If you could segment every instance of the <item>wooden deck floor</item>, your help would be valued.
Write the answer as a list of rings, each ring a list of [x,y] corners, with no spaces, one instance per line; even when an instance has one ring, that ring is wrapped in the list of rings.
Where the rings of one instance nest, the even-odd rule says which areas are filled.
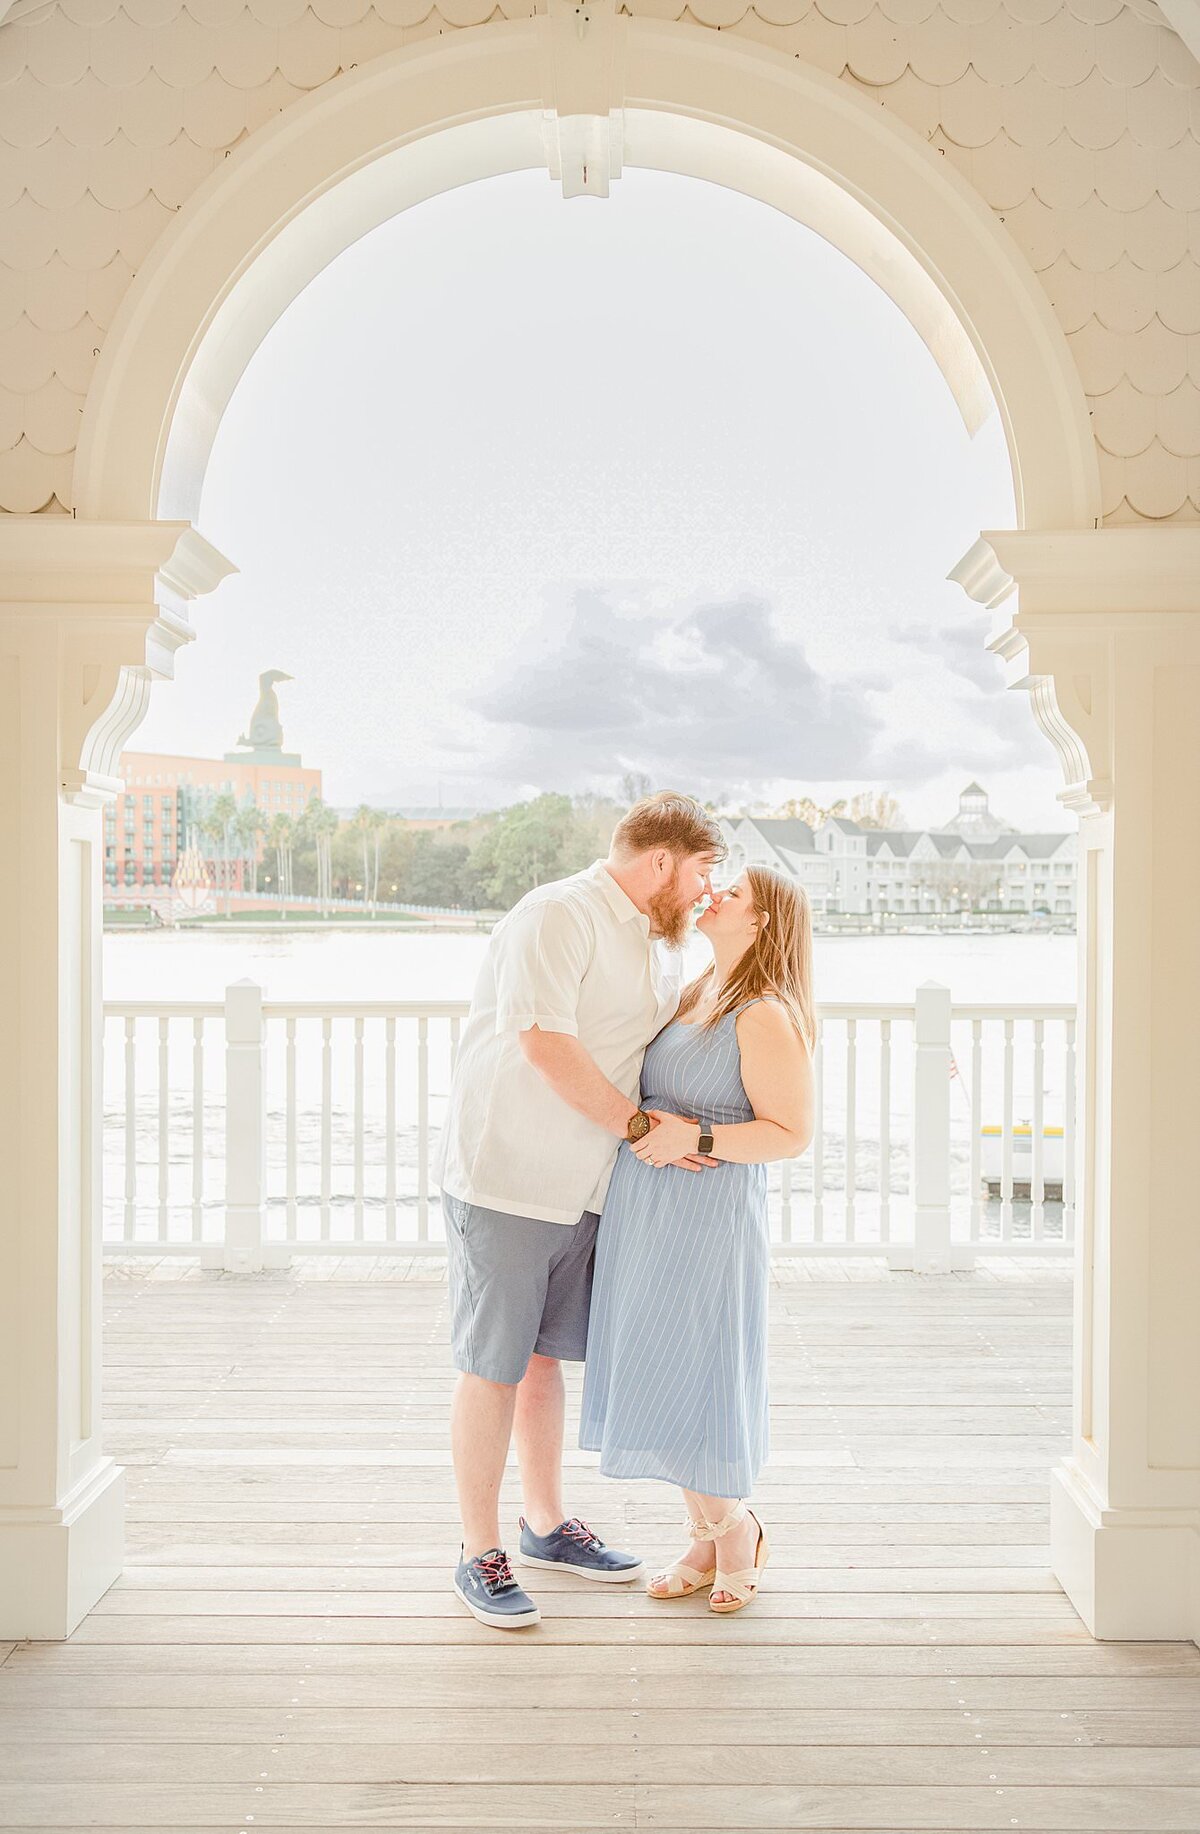
[[[733,1620],[713,1619],[702,1600],[657,1606],[640,1592],[538,1575],[541,1627],[508,1636],[478,1627],[448,1590],[457,1532],[446,1440],[446,1289],[436,1271],[413,1262],[315,1261],[254,1279],[212,1275],[180,1262],[116,1263],[106,1275],[107,1445],[129,1469],[129,1563],[125,1575],[66,1644],[0,1645],[0,1825],[6,1829],[243,1830],[511,1828],[547,1831],[730,1829],[1168,1831],[1200,1829],[1200,1651],[1192,1644],[1097,1645],[1046,1569],[1048,1470],[1066,1443],[1070,1272],[1060,1263],[993,1264],[975,1274],[922,1280],[859,1262],[779,1263],[773,1297],[774,1452],[758,1496],[776,1548],[759,1603]],[[679,1551],[674,1502],[659,1486],[610,1485],[576,1452],[568,1507],[652,1559]]]

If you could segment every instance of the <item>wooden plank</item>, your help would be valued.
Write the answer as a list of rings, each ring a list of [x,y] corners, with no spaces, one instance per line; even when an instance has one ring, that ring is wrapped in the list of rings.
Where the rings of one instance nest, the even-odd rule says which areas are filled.
[[[1200,1748],[1200,1694],[1186,1707],[1079,1709],[1048,1713],[1021,1706],[972,1711],[922,1703],[884,1706],[846,1689],[843,1701],[819,1708],[715,1707],[696,1704],[676,1707],[599,1708],[589,1703],[573,1708],[541,1708],[536,1715],[537,1742],[549,1745],[732,1745],[956,1746],[993,1751],[1000,1747],[1069,1746],[1081,1750],[1096,1744],[1135,1749]],[[4,1709],[4,1738],[33,1746],[138,1744],[271,1745],[280,1728],[277,1708],[261,1706],[162,1706],[70,1705],[43,1701]],[[291,1745],[419,1744],[459,1747],[465,1734],[461,1717],[408,1699],[395,1705],[363,1704],[306,1708],[294,1713],[286,1731]],[[471,1742],[509,1743],[514,1729],[486,1711],[495,1682],[483,1676],[481,1686],[461,1704],[481,1710],[480,1724],[472,1726]],[[44,1775],[46,1752],[29,1753],[25,1775]]]
[[[923,1785],[962,1789],[992,1783],[1009,1788],[1116,1790],[1143,1788],[1153,1794],[1168,1766],[1174,1789],[1200,1803],[1200,1751],[1195,1746],[1163,1749],[1100,1745],[949,1745],[932,1742],[891,1745],[850,1743],[851,1724],[841,1725],[839,1743],[771,1743],[755,1741],[752,1715],[744,1715],[743,1742],[715,1747],[689,1739],[686,1726],[676,1727],[684,1743],[657,1742],[648,1747],[631,1727],[621,1744],[588,1740],[585,1721],[572,1737],[521,1739],[522,1727],[512,1726],[509,1739],[465,1738],[425,1741],[408,1736],[402,1721],[394,1717],[392,1740],[346,1743],[243,1741],[212,1745],[194,1738],[160,1743],[67,1741],[52,1748],[0,1741],[0,1770],[10,1791],[44,1782],[51,1762],[55,1789],[84,1782],[105,1793],[121,1785],[190,1784],[198,1786],[269,1783],[272,1797],[277,1785],[390,1784],[517,1784],[606,1785],[612,1782],[688,1786],[707,1784],[841,1789],[886,1784],[898,1794]]]

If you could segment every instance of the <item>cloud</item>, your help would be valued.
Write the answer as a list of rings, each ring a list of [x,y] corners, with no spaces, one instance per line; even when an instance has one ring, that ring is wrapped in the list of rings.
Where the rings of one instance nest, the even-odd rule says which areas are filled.
[[[961,677],[989,693],[1004,686],[1004,670],[1000,660],[985,648],[988,620],[986,615],[981,619],[957,620],[941,626],[893,624],[887,633],[893,642],[916,650],[924,657],[936,658],[951,673]]]
[[[811,667],[802,642],[780,633],[767,601],[750,596],[695,605],[672,621],[619,614],[598,590],[580,590],[553,644],[524,659],[504,678],[465,703],[487,723],[486,751],[497,776],[548,788],[574,789],[611,784],[627,771],[646,773],[655,782],[685,784],[705,794],[734,791],[776,778],[813,783],[869,775],[886,726],[853,676],[832,679]]]

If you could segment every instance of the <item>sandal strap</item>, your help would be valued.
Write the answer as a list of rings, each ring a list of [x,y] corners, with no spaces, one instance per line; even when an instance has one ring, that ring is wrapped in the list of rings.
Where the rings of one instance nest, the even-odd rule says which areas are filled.
[[[747,1506],[745,1500],[741,1498],[720,1522],[707,1524],[709,1538],[718,1539],[728,1533],[747,1516]]]
[[[693,1541],[702,1541],[710,1538],[710,1526],[705,1519],[698,1520],[690,1516],[685,1516],[685,1524],[689,1531]]]
[[[752,1568],[733,1573],[726,1573],[718,1570],[713,1588],[714,1592],[725,1592],[747,1604],[757,1591],[759,1570]]]

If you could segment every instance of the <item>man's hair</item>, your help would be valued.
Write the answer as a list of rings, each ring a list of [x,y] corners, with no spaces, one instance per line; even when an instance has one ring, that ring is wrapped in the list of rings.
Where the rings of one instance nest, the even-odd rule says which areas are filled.
[[[727,852],[718,821],[696,799],[674,792],[662,791],[642,799],[627,812],[614,830],[611,845],[612,853],[628,857],[664,846],[679,860],[697,853],[711,853],[715,860],[723,859]]]

